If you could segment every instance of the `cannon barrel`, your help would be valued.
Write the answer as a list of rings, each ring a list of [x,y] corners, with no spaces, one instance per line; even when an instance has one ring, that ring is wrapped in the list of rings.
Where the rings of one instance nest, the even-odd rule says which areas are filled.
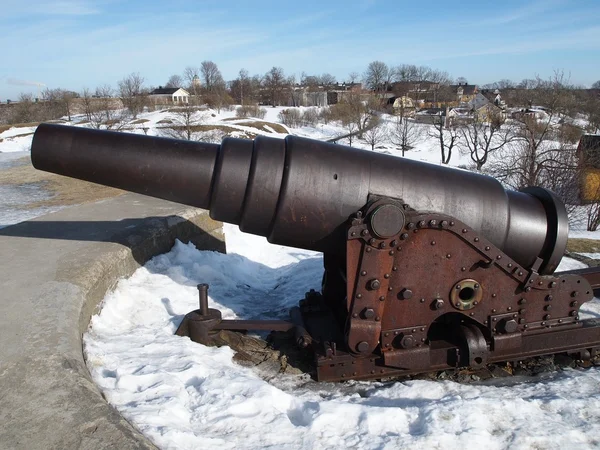
[[[529,268],[539,258],[543,260],[539,273],[553,273],[565,250],[568,231],[567,215],[563,203],[550,191],[540,188],[530,188],[520,192],[504,189],[498,181],[490,177],[470,172],[294,136],[278,139],[261,136],[252,141],[225,137],[220,145],[48,124],[42,124],[37,128],[32,145],[32,164],[38,169],[210,210],[211,218],[239,225],[243,231],[264,236],[273,243],[330,253],[343,252],[347,219],[367,203],[370,195],[398,198],[417,210],[445,213],[462,221],[480,233],[517,262]]]

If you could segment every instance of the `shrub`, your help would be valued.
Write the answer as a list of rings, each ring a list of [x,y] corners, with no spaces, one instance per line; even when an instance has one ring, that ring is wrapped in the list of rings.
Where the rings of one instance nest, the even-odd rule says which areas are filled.
[[[293,128],[298,127],[302,125],[302,113],[296,108],[289,108],[281,111],[278,115],[279,120],[285,125]]]
[[[245,118],[252,117],[262,119],[266,116],[266,109],[262,108],[257,105],[244,105],[240,106],[236,109],[236,117],[241,118]]]
[[[319,114],[317,109],[313,107],[314,108],[309,108],[305,109],[302,115],[302,122],[304,126],[314,126],[318,123],[319,119]]]

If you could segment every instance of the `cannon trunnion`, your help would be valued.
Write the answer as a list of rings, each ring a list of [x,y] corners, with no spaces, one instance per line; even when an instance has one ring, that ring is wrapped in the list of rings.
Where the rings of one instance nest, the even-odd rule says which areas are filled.
[[[568,230],[565,207],[550,191],[534,187],[523,192],[505,191],[496,180],[472,173],[291,136],[283,140],[259,137],[253,141],[226,138],[220,146],[43,124],[36,133],[32,148],[32,162],[41,169],[209,209],[213,218],[240,225],[241,230],[265,236],[273,243],[323,251],[325,271],[322,292],[310,291],[290,313],[290,321],[223,320],[218,310],[207,308],[207,286],[200,285],[200,308],[186,316],[176,333],[210,345],[218,330],[292,330],[299,346],[313,351],[318,380],[370,379],[466,366],[477,368],[488,363],[568,351],[586,359],[597,355],[600,350],[600,322],[579,319],[579,307],[593,298],[593,289],[600,287],[599,272],[587,270],[553,274],[564,252]]]

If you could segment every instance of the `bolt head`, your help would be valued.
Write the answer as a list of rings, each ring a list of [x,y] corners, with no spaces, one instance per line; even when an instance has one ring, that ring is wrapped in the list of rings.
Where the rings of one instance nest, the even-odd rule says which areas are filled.
[[[371,308],[365,308],[365,310],[363,312],[363,317],[367,319],[372,319],[375,315],[375,311]]]
[[[408,299],[412,298],[413,294],[412,290],[408,288],[404,288],[399,294],[399,298],[402,299]]]
[[[444,301],[441,299],[435,299],[433,303],[433,305],[434,309],[438,310],[442,308],[444,305]]]
[[[363,353],[369,350],[369,345],[366,341],[362,341],[357,344],[356,349],[358,352]]]
[[[381,286],[381,284],[379,280],[377,279],[371,279],[368,284],[368,288],[371,290],[378,290]]]
[[[414,337],[411,335],[406,335],[408,336],[404,336],[401,341],[401,346],[404,348],[413,348],[416,343]]]

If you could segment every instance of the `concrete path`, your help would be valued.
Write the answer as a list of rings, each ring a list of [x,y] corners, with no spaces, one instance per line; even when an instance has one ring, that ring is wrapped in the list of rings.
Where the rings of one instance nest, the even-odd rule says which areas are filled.
[[[127,276],[153,256],[168,251],[177,237],[184,241],[192,240],[200,248],[224,251],[221,225],[209,219],[207,212],[173,203],[133,194],[127,194],[119,197],[66,209],[26,222],[0,229],[0,449],[118,449],[153,448],[152,444],[143,437],[108,404],[91,380],[82,355],[82,335],[102,299],[120,277]]]

